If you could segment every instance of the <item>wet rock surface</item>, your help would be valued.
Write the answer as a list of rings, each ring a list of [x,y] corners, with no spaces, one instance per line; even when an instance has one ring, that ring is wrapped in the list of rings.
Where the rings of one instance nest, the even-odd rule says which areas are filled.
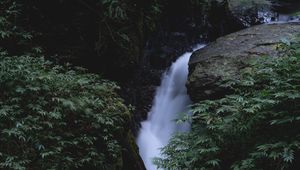
[[[205,99],[211,99],[220,97],[229,92],[225,89],[221,88],[218,84],[226,78],[239,78],[241,69],[245,68],[251,59],[266,55],[274,57],[280,56],[280,52],[277,49],[278,44],[283,41],[293,41],[300,33],[300,23],[287,23],[285,24],[277,24],[259,25],[222,37],[211,43],[208,46],[193,53],[189,62],[189,76],[187,84],[188,91],[193,101],[197,101]]]

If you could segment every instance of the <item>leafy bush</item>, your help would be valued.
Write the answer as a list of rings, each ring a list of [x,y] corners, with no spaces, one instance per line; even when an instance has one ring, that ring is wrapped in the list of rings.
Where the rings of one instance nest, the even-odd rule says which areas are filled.
[[[40,51],[41,49],[35,45],[34,44],[34,43],[30,41],[33,39],[34,32],[32,31],[26,31],[21,25],[21,23],[19,17],[22,16],[21,13],[21,4],[16,1],[8,0],[4,0],[0,1],[0,51],[5,51],[10,53],[13,55],[21,54],[25,52],[27,52]]]
[[[300,47],[296,45],[290,50],[284,52],[289,55],[278,58],[263,57],[251,64],[251,67],[245,69],[240,80],[227,80],[223,85],[233,90],[235,94],[224,96],[226,97],[216,100],[210,100],[202,101],[192,106],[193,117],[191,117],[192,125],[192,129],[190,133],[176,135],[163,150],[164,158],[155,160],[156,164],[166,169],[220,169],[247,170],[270,169],[274,170],[285,169],[299,169],[300,137]]]
[[[117,169],[122,163],[120,159],[122,148],[119,141],[130,118],[130,112],[115,92],[118,87],[113,83],[103,80],[98,75],[87,74],[81,69],[72,70],[67,67],[53,65],[52,63],[41,58],[33,58],[28,56],[8,57],[1,56],[0,63],[0,169],[81,169],[85,168],[94,169]]]

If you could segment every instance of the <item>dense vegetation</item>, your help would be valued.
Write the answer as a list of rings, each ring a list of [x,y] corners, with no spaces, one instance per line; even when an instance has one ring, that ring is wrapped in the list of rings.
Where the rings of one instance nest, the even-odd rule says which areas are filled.
[[[250,4],[245,13],[249,15],[243,19],[231,12],[240,7],[243,3],[239,0],[232,0],[228,1],[224,0],[201,0],[175,1],[165,0],[161,1],[155,0],[141,0],[137,1],[127,0],[74,0],[33,1],[29,0],[20,1],[10,0],[2,0],[0,8],[1,18],[1,29],[5,28],[10,32],[1,33],[1,37],[9,37],[10,33],[16,31],[28,31],[31,35],[24,38],[32,38],[31,43],[26,45],[32,46],[37,45],[42,47],[45,52],[45,56],[61,62],[71,62],[77,65],[84,66],[95,72],[100,72],[110,78],[121,79],[125,76],[131,76],[141,61],[144,53],[145,46],[154,46],[154,51],[159,51],[151,54],[150,59],[160,58],[161,53],[158,53],[165,44],[161,43],[167,40],[174,33],[186,34],[190,45],[201,38],[208,39],[212,39],[244,27],[258,23],[255,19],[255,12],[248,9],[256,10],[257,3],[262,1],[251,0]],[[8,41],[1,41],[1,46],[4,46],[12,52],[21,52],[26,44],[18,37],[14,37]],[[179,44],[172,48],[180,48]],[[165,43],[175,43],[170,40]],[[15,47],[18,42],[18,48]]]
[[[287,48],[286,45],[280,44],[280,49],[284,50],[284,56],[279,58],[264,57],[252,63],[250,68],[244,70],[240,80],[229,80],[224,82],[223,86],[231,89],[234,93],[217,100],[208,100],[202,101],[192,106],[192,110],[193,114],[191,118],[187,117],[186,119],[191,119],[192,123],[192,129],[190,133],[180,134],[172,139],[168,146],[163,149],[164,159],[156,159],[156,163],[161,167],[168,169],[223,169],[246,170],[271,169],[275,170],[290,169],[299,169],[300,139],[300,76],[300,48],[299,44],[295,44]]]
[[[42,58],[34,58],[27,56],[5,57],[1,56],[0,67],[1,67],[0,76],[0,127],[1,131],[0,148],[0,169],[67,169],[84,168],[113,169],[122,167],[122,163],[120,159],[122,155],[120,142],[122,138],[123,133],[127,133],[125,128],[130,120],[130,112],[122,102],[115,92],[118,87],[114,84],[106,81],[101,80],[99,76],[88,74],[84,74],[82,70],[72,70],[60,66],[56,66]]]
[[[132,113],[123,103],[117,92],[119,88],[116,84],[106,80],[95,74],[89,74],[86,69],[72,66],[68,64],[58,65],[45,59],[43,50],[35,40],[40,34],[35,31],[28,31],[23,27],[20,19],[24,11],[20,3],[13,1],[1,1],[0,30],[0,153],[0,169],[120,169],[127,167],[134,167],[138,160],[134,140],[129,128],[132,121]]]
[[[173,41],[172,36],[181,36],[186,34],[188,43],[187,48],[198,39],[211,40],[228,33],[251,25],[260,23],[257,19],[257,9],[268,6],[266,1],[250,0],[188,0],[184,1],[160,0],[52,0],[45,1],[20,0],[0,0],[0,169],[127,169],[144,169],[143,165],[136,167],[140,160],[130,129],[132,125],[132,113],[117,93],[120,89],[116,84],[90,72],[96,72],[110,79],[120,81],[130,79],[141,64],[150,65],[144,59],[145,48],[154,46],[154,51],[169,42],[180,43],[173,48],[182,46],[179,40]],[[245,71],[244,78],[238,82],[230,81],[226,83],[237,93],[215,101],[203,101],[193,107],[193,129],[190,133],[180,135],[174,138],[165,150],[165,159],[157,161],[160,166],[173,169],[186,169],[202,167],[208,169],[225,169],[231,167],[239,169],[276,168],[286,168],[295,167],[296,157],[299,153],[299,94],[299,52],[292,51],[290,55],[277,59],[254,64],[254,69]],[[150,58],[161,57],[160,52],[152,52]],[[73,65],[85,66],[87,70]]]

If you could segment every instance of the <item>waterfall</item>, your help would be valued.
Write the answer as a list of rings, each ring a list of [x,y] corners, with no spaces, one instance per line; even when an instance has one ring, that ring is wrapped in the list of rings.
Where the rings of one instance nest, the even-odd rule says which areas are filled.
[[[157,88],[156,93],[151,110],[148,114],[148,119],[141,123],[142,126],[137,139],[137,143],[139,147],[140,154],[146,166],[147,170],[157,170],[156,166],[152,162],[153,157],[160,157],[160,148],[166,146],[168,142],[172,135],[176,132],[188,131],[190,126],[188,123],[180,124],[176,124],[176,119],[178,119],[179,113],[187,111],[187,107],[191,102],[187,94],[187,90],[185,85],[187,80],[188,72],[188,62],[192,52],[187,52],[179,57],[172,65],[163,75],[161,85]],[[205,46],[203,45],[198,45],[192,50],[194,51]]]

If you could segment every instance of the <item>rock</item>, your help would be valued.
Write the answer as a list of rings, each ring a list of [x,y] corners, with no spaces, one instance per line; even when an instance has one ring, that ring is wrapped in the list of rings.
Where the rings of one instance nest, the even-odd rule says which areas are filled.
[[[285,24],[281,24],[259,25],[222,37],[218,39],[204,48],[193,53],[189,62],[189,75],[187,84],[188,92],[194,102],[205,99],[210,99],[219,98],[230,92],[229,91],[220,87],[219,83],[226,78],[239,78],[241,69],[247,67],[247,63],[252,59],[254,59],[264,55],[273,56],[280,56],[280,52],[276,49],[278,44],[284,40],[287,41],[293,41],[300,32],[300,23],[287,23]]]
[[[122,170],[132,169],[137,170],[146,170],[144,163],[142,159],[139,154],[139,149],[135,142],[135,140],[134,136],[131,131],[128,131],[126,135],[126,133],[123,134],[123,140],[121,139],[123,145],[126,146],[125,149],[122,150]]]

